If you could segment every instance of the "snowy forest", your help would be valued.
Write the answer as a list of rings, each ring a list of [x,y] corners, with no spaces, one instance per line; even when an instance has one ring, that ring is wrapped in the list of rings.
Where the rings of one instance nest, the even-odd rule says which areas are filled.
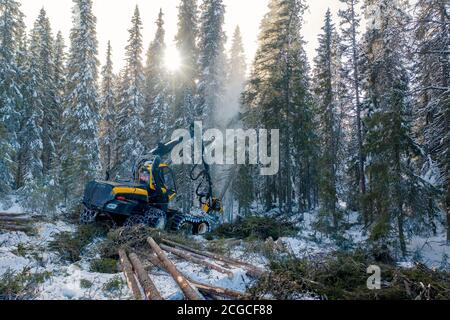
[[[353,246],[358,241],[379,261],[409,261],[420,256],[411,245],[421,239],[438,239],[441,264],[448,269],[450,230],[450,4],[447,0],[337,0],[343,5],[336,19],[329,10],[324,17],[314,63],[308,59],[303,32],[308,0],[271,0],[260,26],[258,49],[251,65],[247,65],[245,47],[239,26],[229,35],[223,30],[226,8],[222,0],[179,0],[178,21],[166,21],[163,10],[154,13],[157,30],[151,43],[143,43],[143,25],[138,5],[130,16],[124,68],[115,74],[113,64],[114,48],[109,44],[106,52],[99,52],[92,0],[74,0],[70,41],[53,28],[44,7],[32,26],[26,26],[19,0],[0,0],[0,202],[6,208],[20,205],[23,210],[54,219],[77,212],[87,183],[114,173],[114,178],[126,176],[139,156],[168,141],[175,130],[188,128],[195,121],[202,121],[208,128],[263,128],[280,130],[280,172],[274,176],[259,176],[259,165],[240,165],[224,200],[225,212],[222,218],[224,237],[242,239],[235,222],[255,230],[265,224],[288,221],[293,227],[306,228],[307,235],[328,247],[328,240],[341,249]],[[195,186],[189,179],[189,166],[175,167],[179,194],[174,204],[186,213],[196,206]],[[176,46],[182,60],[178,69],[170,71],[165,62],[167,41],[165,26],[177,23]],[[213,173],[218,188],[234,168],[226,168]],[[280,249],[276,236],[264,234],[263,244]],[[295,252],[300,240],[288,239]],[[99,55],[105,55],[106,63],[100,66]],[[293,297],[271,292],[280,299]],[[450,299],[448,285],[445,298]],[[292,236],[292,231],[279,238]]]

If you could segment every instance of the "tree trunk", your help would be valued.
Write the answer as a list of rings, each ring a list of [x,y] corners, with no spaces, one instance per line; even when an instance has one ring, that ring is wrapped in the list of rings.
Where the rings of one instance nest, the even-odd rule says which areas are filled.
[[[365,165],[364,157],[363,146],[362,120],[361,114],[360,83],[359,79],[358,52],[358,45],[356,37],[356,20],[355,5],[353,1],[351,5],[352,34],[353,60],[354,82],[356,103],[357,131],[359,167],[359,175],[360,193],[363,197],[366,193]],[[365,212],[364,216],[364,220],[365,226],[368,226],[369,220],[367,212]]]
[[[205,257],[215,260],[242,268],[246,269],[247,273],[251,276],[256,277],[261,277],[264,273],[264,271],[252,265],[230,258],[220,255],[211,253],[206,251],[202,251],[191,248],[171,241],[163,239],[162,241],[167,244],[173,246],[178,247]]]
[[[142,295],[134,275],[133,273],[133,269],[130,261],[129,260],[125,251],[121,249],[120,251],[119,249],[119,254],[120,260],[125,277],[127,281],[127,283],[134,296],[136,300],[142,300]]]
[[[206,284],[201,283],[193,280],[189,278],[186,278],[192,285],[200,291],[205,293],[227,298],[232,297],[230,298],[243,299],[248,298],[248,294],[238,292],[224,288],[216,287]],[[149,258],[150,262],[157,267],[166,272],[169,272],[166,268],[154,253]]]
[[[200,283],[191,279],[188,279],[190,283],[194,286],[200,291],[205,293],[215,295],[220,297],[229,298],[233,298],[239,300],[249,298],[249,295],[247,294],[223,288],[211,286],[206,284]]]
[[[151,236],[147,241],[151,247],[158,257],[162,264],[176,282],[185,295],[187,299],[192,300],[202,300],[202,298],[192,287],[180,271],[176,267],[167,257],[162,250],[154,240]]]
[[[131,262],[134,270],[138,278],[140,283],[144,290],[144,292],[148,300],[157,301],[163,300],[158,290],[146,271],[141,262],[136,254],[132,253],[129,256]]]
[[[219,272],[219,273],[226,274],[229,278],[233,278],[234,274],[230,271],[201,259],[200,259],[196,257],[191,253],[182,250],[169,247],[163,244],[159,246],[165,251],[169,252],[186,260],[192,262],[196,264],[201,265]]]

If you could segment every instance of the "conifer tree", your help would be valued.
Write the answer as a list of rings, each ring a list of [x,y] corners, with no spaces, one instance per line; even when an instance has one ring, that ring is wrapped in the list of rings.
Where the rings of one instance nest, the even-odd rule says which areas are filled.
[[[100,147],[102,168],[105,173],[109,172],[113,169],[114,165],[115,134],[117,129],[116,124],[116,106],[115,79],[113,71],[112,51],[110,40],[107,47],[106,62],[101,72],[102,78],[100,104]]]
[[[206,126],[214,126],[214,113],[223,102],[223,95],[225,75],[225,48],[226,36],[223,29],[224,23],[225,7],[222,0],[204,0],[200,7],[201,11],[199,39],[199,69],[200,71],[198,89],[198,101],[196,104],[196,109],[195,114],[198,120],[204,120]]]
[[[319,188],[321,201],[323,206],[322,214],[332,218],[334,231],[338,229],[337,194],[337,179],[339,138],[338,131],[338,103],[337,88],[335,83],[337,68],[336,63],[337,38],[335,28],[331,20],[331,13],[329,9],[326,14],[323,32],[319,37],[319,47],[317,50],[318,55],[315,60],[315,66],[314,77],[315,81],[314,90],[317,107],[317,114],[319,131],[319,135],[321,143],[320,158],[319,162],[320,168]]]
[[[54,41],[49,20],[44,9],[41,9],[40,13],[31,32],[31,38],[29,51],[30,59],[30,77],[33,77],[32,83],[34,92],[30,101],[31,105],[35,105],[35,108],[40,110],[42,117],[37,125],[41,128],[42,152],[41,159],[44,176],[48,175],[53,168],[56,156],[55,128],[58,117],[58,107],[56,99],[56,89],[54,79],[55,74],[54,55]]]
[[[253,66],[252,74],[244,95],[244,105],[251,110],[248,120],[250,126],[271,129],[280,129],[280,147],[281,167],[278,175],[260,178],[256,183],[262,186],[262,190],[256,192],[263,195],[266,210],[276,206],[289,213],[292,211],[294,192],[312,206],[314,202],[313,164],[315,139],[312,121],[311,98],[308,72],[309,68],[303,46],[304,42],[300,34],[303,23],[303,14],[306,8],[304,1],[294,0],[272,0],[269,4],[269,13],[265,16],[261,25],[260,43]],[[297,159],[296,163],[291,162],[293,158]],[[292,172],[301,172],[298,176]]]
[[[144,73],[142,61],[142,57],[143,47],[141,31],[142,27],[142,22],[140,17],[139,8],[136,6],[132,20],[132,26],[129,30],[129,37],[128,44],[126,48],[126,62],[125,71],[121,80],[123,83],[119,98],[120,110],[118,117],[118,142],[119,158],[117,162],[121,168],[122,174],[130,174],[135,160],[143,153],[144,149],[142,142],[143,133],[145,129],[142,118],[144,111],[144,103],[145,99],[144,92]]]
[[[53,59],[54,57],[54,83],[56,107],[55,121],[53,125],[53,140],[56,145],[56,157],[54,165],[61,175],[60,169],[63,147],[61,138],[63,135],[65,130],[64,126],[63,115],[65,107],[66,85],[67,79],[66,58],[67,58],[65,50],[66,48],[64,39],[62,33],[58,31],[55,41]]]
[[[169,118],[170,96],[170,80],[166,70],[165,61],[165,56],[166,50],[163,14],[161,9],[156,22],[157,28],[155,37],[150,46],[147,53],[147,61],[145,71],[145,107],[144,114],[145,136],[144,140],[146,149],[151,150],[160,142],[165,138],[170,138],[168,130]]]
[[[178,30],[175,39],[176,46],[181,58],[181,67],[175,75],[175,94],[173,106],[173,128],[187,128],[194,121],[194,99],[196,92],[196,83],[199,74],[198,69],[198,49],[197,45],[198,31],[198,13],[197,0],[181,0],[181,4],[178,8]]]
[[[97,87],[98,69],[97,50],[98,44],[96,36],[96,18],[92,12],[92,0],[74,0],[73,15],[73,26],[70,36],[70,47],[67,70],[68,74],[67,85],[66,109],[64,113],[66,133],[64,139],[64,156],[63,160],[64,180],[63,185],[67,188],[65,194],[75,198],[81,195],[86,184],[98,174],[99,170],[98,125],[99,119]]]
[[[350,186],[351,189],[357,188],[358,192],[351,190],[350,192],[359,196],[351,196],[351,205],[356,209],[360,208],[359,204],[361,196],[365,194],[366,190],[365,165],[365,157],[363,151],[363,133],[362,120],[361,87],[360,62],[360,46],[358,42],[360,23],[361,19],[358,13],[360,0],[339,0],[346,6],[338,12],[341,19],[342,47],[343,49],[343,57],[345,61],[344,69],[345,67],[347,89],[351,98],[351,114],[355,118],[352,124],[350,122],[352,139],[350,143],[350,148],[355,152],[350,152],[352,162],[351,167],[352,173],[350,173],[353,182]]]
[[[429,215],[430,207],[417,199],[427,199],[428,184],[417,176],[411,159],[420,154],[411,134],[412,112],[409,93],[410,77],[407,69],[406,50],[408,37],[404,30],[409,18],[406,12],[406,3],[402,1],[392,1],[380,0],[366,2],[370,19],[365,38],[365,52],[367,67],[365,74],[364,88],[366,92],[366,103],[369,113],[365,121],[367,129],[364,147],[369,159],[367,169],[369,188],[365,197],[365,209],[372,222],[371,237],[376,252],[383,252],[392,247],[399,247],[404,256],[406,253],[406,218],[421,218]]]
[[[24,41],[25,26],[23,21],[24,17],[20,7],[20,2],[13,0],[1,0],[0,3],[0,108],[0,137],[0,193],[5,193],[16,187],[16,180],[18,167],[15,165],[17,158],[18,141],[17,132],[20,120],[20,110],[23,104],[23,96],[21,93],[23,86],[23,69],[21,68],[20,57],[25,52],[21,52],[24,47],[19,45]]]
[[[413,27],[416,46],[412,49],[416,51],[414,55],[416,80],[415,85],[415,107],[417,119],[416,124],[421,141],[425,147],[425,153],[430,156],[426,162],[425,170],[432,174],[436,166],[438,173],[437,186],[441,187],[443,192],[442,202],[447,221],[447,239],[450,244],[450,163],[449,159],[450,149],[450,62],[450,8],[444,1],[438,0],[427,1],[419,0],[415,6],[416,15]]]

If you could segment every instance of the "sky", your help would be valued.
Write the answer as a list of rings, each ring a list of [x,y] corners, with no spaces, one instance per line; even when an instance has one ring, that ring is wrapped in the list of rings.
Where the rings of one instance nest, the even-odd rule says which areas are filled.
[[[143,26],[144,51],[146,51],[154,36],[156,28],[155,22],[160,8],[162,8],[165,15],[166,40],[170,57],[174,56],[173,42],[177,29],[177,7],[180,0],[94,0],[94,13],[97,18],[97,31],[99,43],[99,59],[102,64],[105,60],[106,47],[108,40],[112,43],[114,65],[116,72],[124,66],[124,53],[128,38],[128,30],[131,24],[131,19],[135,6],[139,5]],[[227,48],[230,47],[232,35],[237,25],[241,27],[248,65],[252,62],[257,49],[257,41],[259,33],[260,22],[267,11],[268,0],[223,0],[226,7],[225,29],[228,39]],[[72,23],[71,9],[73,4],[72,0],[20,0],[26,19],[27,28],[31,28],[41,8],[45,8],[50,19],[54,35],[60,30],[68,40]],[[311,61],[315,55],[318,44],[317,37],[321,30],[326,10],[330,8],[336,19],[338,10],[341,5],[339,0],[307,0],[309,9],[305,16],[305,25],[302,34],[307,42],[306,50]],[[66,46],[70,42],[66,40]]]

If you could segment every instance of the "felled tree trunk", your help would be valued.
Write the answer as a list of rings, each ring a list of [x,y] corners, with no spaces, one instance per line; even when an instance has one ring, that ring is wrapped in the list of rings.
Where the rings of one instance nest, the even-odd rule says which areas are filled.
[[[129,256],[131,263],[136,274],[148,300],[153,300],[158,301],[163,299],[155,285],[149,276],[147,272],[143,266],[137,255],[132,252]]]
[[[171,275],[178,285],[183,292],[187,299],[192,300],[203,300],[199,293],[193,288],[183,275],[176,267],[167,257],[159,246],[152,237],[148,238],[148,242],[151,247],[156,254],[168,273]]]
[[[134,276],[131,262],[129,260],[125,251],[121,249],[119,252],[120,262],[128,285],[134,296],[136,300],[142,300],[142,296],[137,282]]]
[[[160,247],[165,251],[169,252],[188,261],[192,262],[196,264],[201,265],[219,272],[219,273],[226,274],[229,278],[233,278],[234,275],[231,271],[196,257],[193,254],[186,251],[180,249],[176,249],[162,244]]]
[[[171,241],[163,239],[162,241],[167,244],[184,249],[190,252],[215,260],[242,268],[246,270],[248,275],[255,277],[261,277],[264,273],[264,271],[254,266],[247,263],[220,255],[212,253],[206,251],[202,251],[191,248]]]

